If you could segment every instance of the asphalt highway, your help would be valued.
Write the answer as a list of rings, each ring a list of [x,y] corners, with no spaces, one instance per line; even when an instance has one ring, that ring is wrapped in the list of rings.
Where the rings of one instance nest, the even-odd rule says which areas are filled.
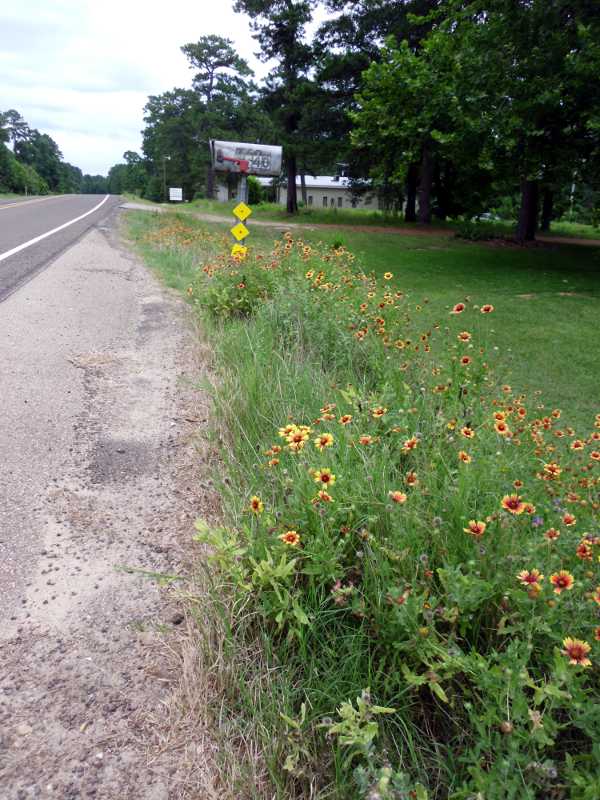
[[[48,265],[93,226],[101,223],[120,200],[117,196],[103,195],[63,195],[57,196],[0,201],[0,302],[6,298]]]

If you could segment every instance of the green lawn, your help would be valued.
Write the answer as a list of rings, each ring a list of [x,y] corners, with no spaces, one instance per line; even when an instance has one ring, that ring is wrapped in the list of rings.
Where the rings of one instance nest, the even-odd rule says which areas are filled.
[[[547,406],[561,406],[574,422],[589,425],[593,415],[600,410],[600,248],[560,245],[525,248],[468,243],[439,236],[407,236],[394,234],[327,230],[301,231],[307,242],[341,242],[355,254],[360,265],[379,274],[392,271],[396,285],[416,299],[429,298],[432,313],[438,314],[440,308],[450,308],[468,294],[477,303],[491,303],[495,306],[494,343],[505,363],[505,379],[525,391],[541,390]],[[267,247],[279,233],[251,225],[249,245]],[[182,285],[191,278],[194,260],[189,259],[190,274],[171,275],[171,280]],[[135,215],[136,227],[146,228],[151,221],[141,213]],[[193,225],[214,230],[215,224],[193,221]],[[228,226],[217,224],[225,235]]]
[[[303,232],[306,241],[342,242],[354,253],[362,266],[379,274],[390,270],[398,287],[416,297],[429,297],[432,308],[451,307],[466,295],[480,303],[492,303],[496,308],[495,343],[507,363],[507,380],[528,391],[540,389],[548,405],[564,407],[581,422],[589,421],[600,409],[600,248],[561,245],[524,248],[472,244],[442,237],[404,236],[394,234],[320,230],[316,233]],[[255,228],[249,241],[266,240],[273,237]]]
[[[374,226],[412,228],[425,231],[428,229],[413,223],[405,223],[402,216],[388,215],[378,210],[354,209],[325,209],[300,207],[297,215],[289,215],[283,206],[273,203],[261,203],[252,207],[254,220],[271,221],[284,223],[314,225]],[[600,228],[573,222],[558,221],[552,223],[551,236],[600,240]],[[233,209],[237,204],[237,200],[224,203],[214,200],[198,199],[179,206],[181,212],[193,212],[218,216],[232,215]],[[514,233],[516,222],[505,220],[481,222],[483,228],[509,235]],[[434,219],[433,228],[448,230],[449,235],[462,223],[457,220],[443,222]],[[124,195],[128,201],[147,204],[151,202],[132,195]]]

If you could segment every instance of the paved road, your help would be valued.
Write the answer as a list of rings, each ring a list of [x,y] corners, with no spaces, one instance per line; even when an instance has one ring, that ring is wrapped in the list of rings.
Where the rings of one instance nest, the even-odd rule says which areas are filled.
[[[119,201],[119,197],[107,195],[64,195],[40,198],[0,201],[0,302],[29,280],[57,256],[74,243],[86,230],[102,221]]]
[[[197,380],[185,304],[161,289],[150,273],[122,244],[118,236],[118,209],[103,219],[109,200],[97,213],[23,251],[37,265],[89,224],[104,219],[0,304],[0,674],[0,800],[64,800],[68,798],[158,800],[176,796],[185,776],[170,772],[187,764],[177,749],[163,746],[170,733],[160,726],[168,717],[168,670],[151,631],[169,629],[176,607],[166,606],[150,576],[155,573],[177,574],[199,505],[194,487],[199,483],[197,440],[190,420],[207,413],[184,399]],[[62,198],[0,211],[1,250],[94,207],[100,198]],[[12,255],[0,263],[2,269],[21,263]],[[123,573],[117,566],[140,568],[144,575]],[[148,755],[153,741],[162,752]]]

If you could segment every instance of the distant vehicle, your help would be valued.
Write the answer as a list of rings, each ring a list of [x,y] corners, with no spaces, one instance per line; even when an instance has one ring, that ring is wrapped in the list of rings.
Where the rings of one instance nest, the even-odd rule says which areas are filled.
[[[501,221],[501,217],[496,214],[490,212],[486,212],[472,218],[472,221],[476,222],[479,221]]]

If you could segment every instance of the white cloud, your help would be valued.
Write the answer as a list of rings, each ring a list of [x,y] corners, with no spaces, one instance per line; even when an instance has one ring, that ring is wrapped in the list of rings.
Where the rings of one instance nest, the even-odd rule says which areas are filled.
[[[16,108],[31,126],[49,134],[56,140],[66,160],[87,172],[105,174],[109,167],[120,160],[125,149],[140,150],[143,109],[148,95],[190,85],[192,73],[180,48],[183,44],[213,33],[233,39],[242,57],[246,58],[259,76],[265,75],[265,67],[254,57],[259,45],[252,39],[248,18],[233,12],[231,0],[172,0],[166,3],[130,0],[22,0],[9,9],[0,8],[0,110]]]

